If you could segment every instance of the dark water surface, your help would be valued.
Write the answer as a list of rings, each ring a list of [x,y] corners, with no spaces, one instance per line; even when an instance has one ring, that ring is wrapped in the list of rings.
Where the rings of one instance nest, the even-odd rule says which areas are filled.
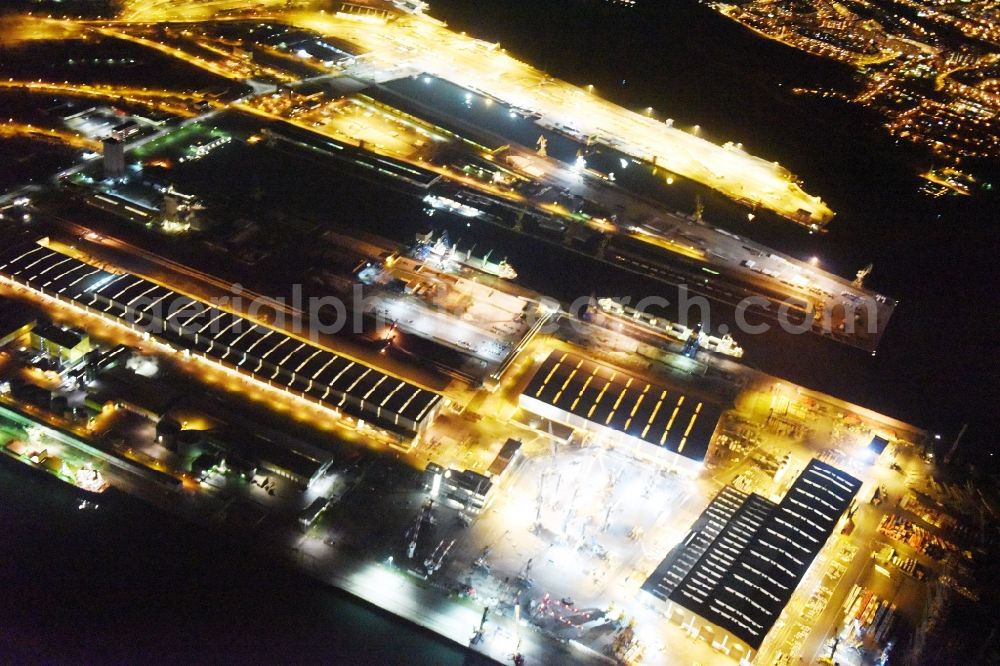
[[[112,490],[99,499],[98,510],[78,510],[80,492],[61,482],[0,455],[0,660],[4,663],[276,663],[437,664],[451,666],[485,662],[469,660],[464,650],[379,610],[290,570],[255,552],[251,543],[241,543],[208,529],[192,525]]]

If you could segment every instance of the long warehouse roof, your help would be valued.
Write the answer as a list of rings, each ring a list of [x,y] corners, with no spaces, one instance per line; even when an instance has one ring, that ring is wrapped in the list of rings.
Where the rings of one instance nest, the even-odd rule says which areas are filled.
[[[709,443],[722,412],[720,407],[688,396],[675,389],[657,385],[617,369],[597,363],[571,353],[557,351],[551,353],[538,369],[523,394],[596,424],[620,431],[651,444],[700,462],[705,458]]]
[[[777,505],[757,495],[747,495],[730,488],[725,488],[696,523],[680,549],[674,549],[642,587],[662,599],[669,599],[732,633],[755,649],[759,648],[816,556],[825,544],[861,486],[861,481],[817,459],[812,459]]]
[[[692,526],[686,538],[671,550],[641,587],[665,602],[689,575],[694,567],[719,538],[725,540],[747,540],[755,532],[761,517],[772,510],[775,504],[762,497],[745,493],[732,486],[725,486],[714,498]]]
[[[259,380],[280,386],[391,430],[410,434],[440,400],[439,395],[285,333],[188,297],[135,275],[110,273],[40,245],[15,249],[0,255],[0,271],[33,288],[68,299],[94,310],[145,327],[152,334],[254,375]]]

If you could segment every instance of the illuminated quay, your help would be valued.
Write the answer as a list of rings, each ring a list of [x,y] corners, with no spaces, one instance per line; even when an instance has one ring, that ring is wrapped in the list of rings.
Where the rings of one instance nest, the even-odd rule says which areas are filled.
[[[185,47],[140,35],[144,26],[197,23],[211,20],[221,12],[238,12],[228,20],[241,18],[287,25],[348,42],[360,56],[342,68],[330,68],[329,72],[377,83],[429,73],[538,117],[539,124],[590,143],[602,144],[711,188],[735,200],[763,208],[817,231],[831,221],[835,214],[819,197],[805,192],[791,173],[775,162],[745,153],[735,142],[721,147],[699,136],[697,128],[688,131],[616,105],[587,90],[559,80],[509,55],[498,45],[455,32],[418,8],[414,11],[393,11],[371,13],[280,11],[286,3],[262,2],[249,12],[242,2],[169,3],[141,1],[128,3],[117,22],[81,22],[26,19],[8,24],[6,40],[15,42],[23,38],[63,38],[62,26],[72,34],[98,33],[139,44],[235,80],[250,80],[249,72],[231,58],[224,65],[191,54],[202,50],[195,44]]]

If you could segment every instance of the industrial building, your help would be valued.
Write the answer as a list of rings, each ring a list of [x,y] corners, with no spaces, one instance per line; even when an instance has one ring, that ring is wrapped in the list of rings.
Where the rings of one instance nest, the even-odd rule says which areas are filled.
[[[435,417],[442,402],[437,394],[279,330],[260,325],[248,319],[198,301],[134,275],[111,273],[38,244],[10,250],[0,256],[0,275],[17,284],[151,335],[180,352],[196,355],[268,385],[350,417],[408,440],[418,436]]]
[[[49,324],[41,326],[36,326],[30,332],[30,339],[32,347],[66,365],[72,365],[79,361],[91,351],[92,347],[89,336],[86,332]]]
[[[108,179],[119,179],[125,177],[125,144],[120,140],[114,137],[110,137],[103,140],[102,144],[103,148],[103,163],[104,177]]]
[[[135,119],[130,119],[113,127],[111,133],[112,137],[118,141],[124,143],[137,136],[142,131],[143,127]]]
[[[568,352],[554,351],[542,363],[520,397],[519,405],[527,411],[552,421],[601,436],[641,457],[656,457],[683,471],[697,472],[705,459],[722,411],[721,407],[687,395],[676,389],[651,383],[647,380]]]
[[[488,469],[487,474],[491,479],[498,480],[505,475],[513,472],[524,458],[522,451],[522,442],[509,437],[502,447]]]
[[[432,497],[450,501],[469,513],[478,514],[486,508],[493,494],[494,484],[489,477],[470,470],[462,471],[444,468],[436,463],[428,463],[424,473],[424,487]]]
[[[520,464],[524,457],[521,451],[522,442],[511,438],[506,441],[484,475],[471,470],[446,469],[436,463],[429,463],[425,469],[423,484],[431,496],[451,501],[470,514],[479,514],[488,507],[503,479],[512,474]]]
[[[674,547],[641,587],[664,605],[668,616],[686,626],[691,634],[707,637],[716,649],[739,660],[753,658],[820,550],[826,543],[862,485],[859,480],[815,458],[807,464],[778,505],[756,494],[747,494],[727,485],[710,503],[681,543]]]

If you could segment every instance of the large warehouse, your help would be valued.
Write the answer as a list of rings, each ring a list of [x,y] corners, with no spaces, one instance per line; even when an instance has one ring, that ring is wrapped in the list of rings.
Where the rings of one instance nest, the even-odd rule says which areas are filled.
[[[778,505],[756,494],[748,494],[727,486],[715,497],[680,544],[674,547],[641,587],[665,605],[668,615],[688,626],[691,631],[708,637],[715,647],[739,659],[750,658],[759,648],[815,558],[826,543],[862,485],[860,481],[815,458],[802,471]]]
[[[195,354],[260,381],[405,438],[414,438],[433,420],[441,404],[440,395],[295,337],[198,301],[134,275],[111,273],[38,244],[9,250],[0,256],[0,275],[24,287],[144,331],[174,347]]]
[[[572,353],[557,351],[551,353],[538,369],[519,399],[521,408],[552,421],[601,435],[622,446],[633,449],[637,455],[654,455],[682,469],[696,473],[705,458],[721,413],[720,407],[689,396],[675,389],[655,384],[617,369],[591,361]]]

